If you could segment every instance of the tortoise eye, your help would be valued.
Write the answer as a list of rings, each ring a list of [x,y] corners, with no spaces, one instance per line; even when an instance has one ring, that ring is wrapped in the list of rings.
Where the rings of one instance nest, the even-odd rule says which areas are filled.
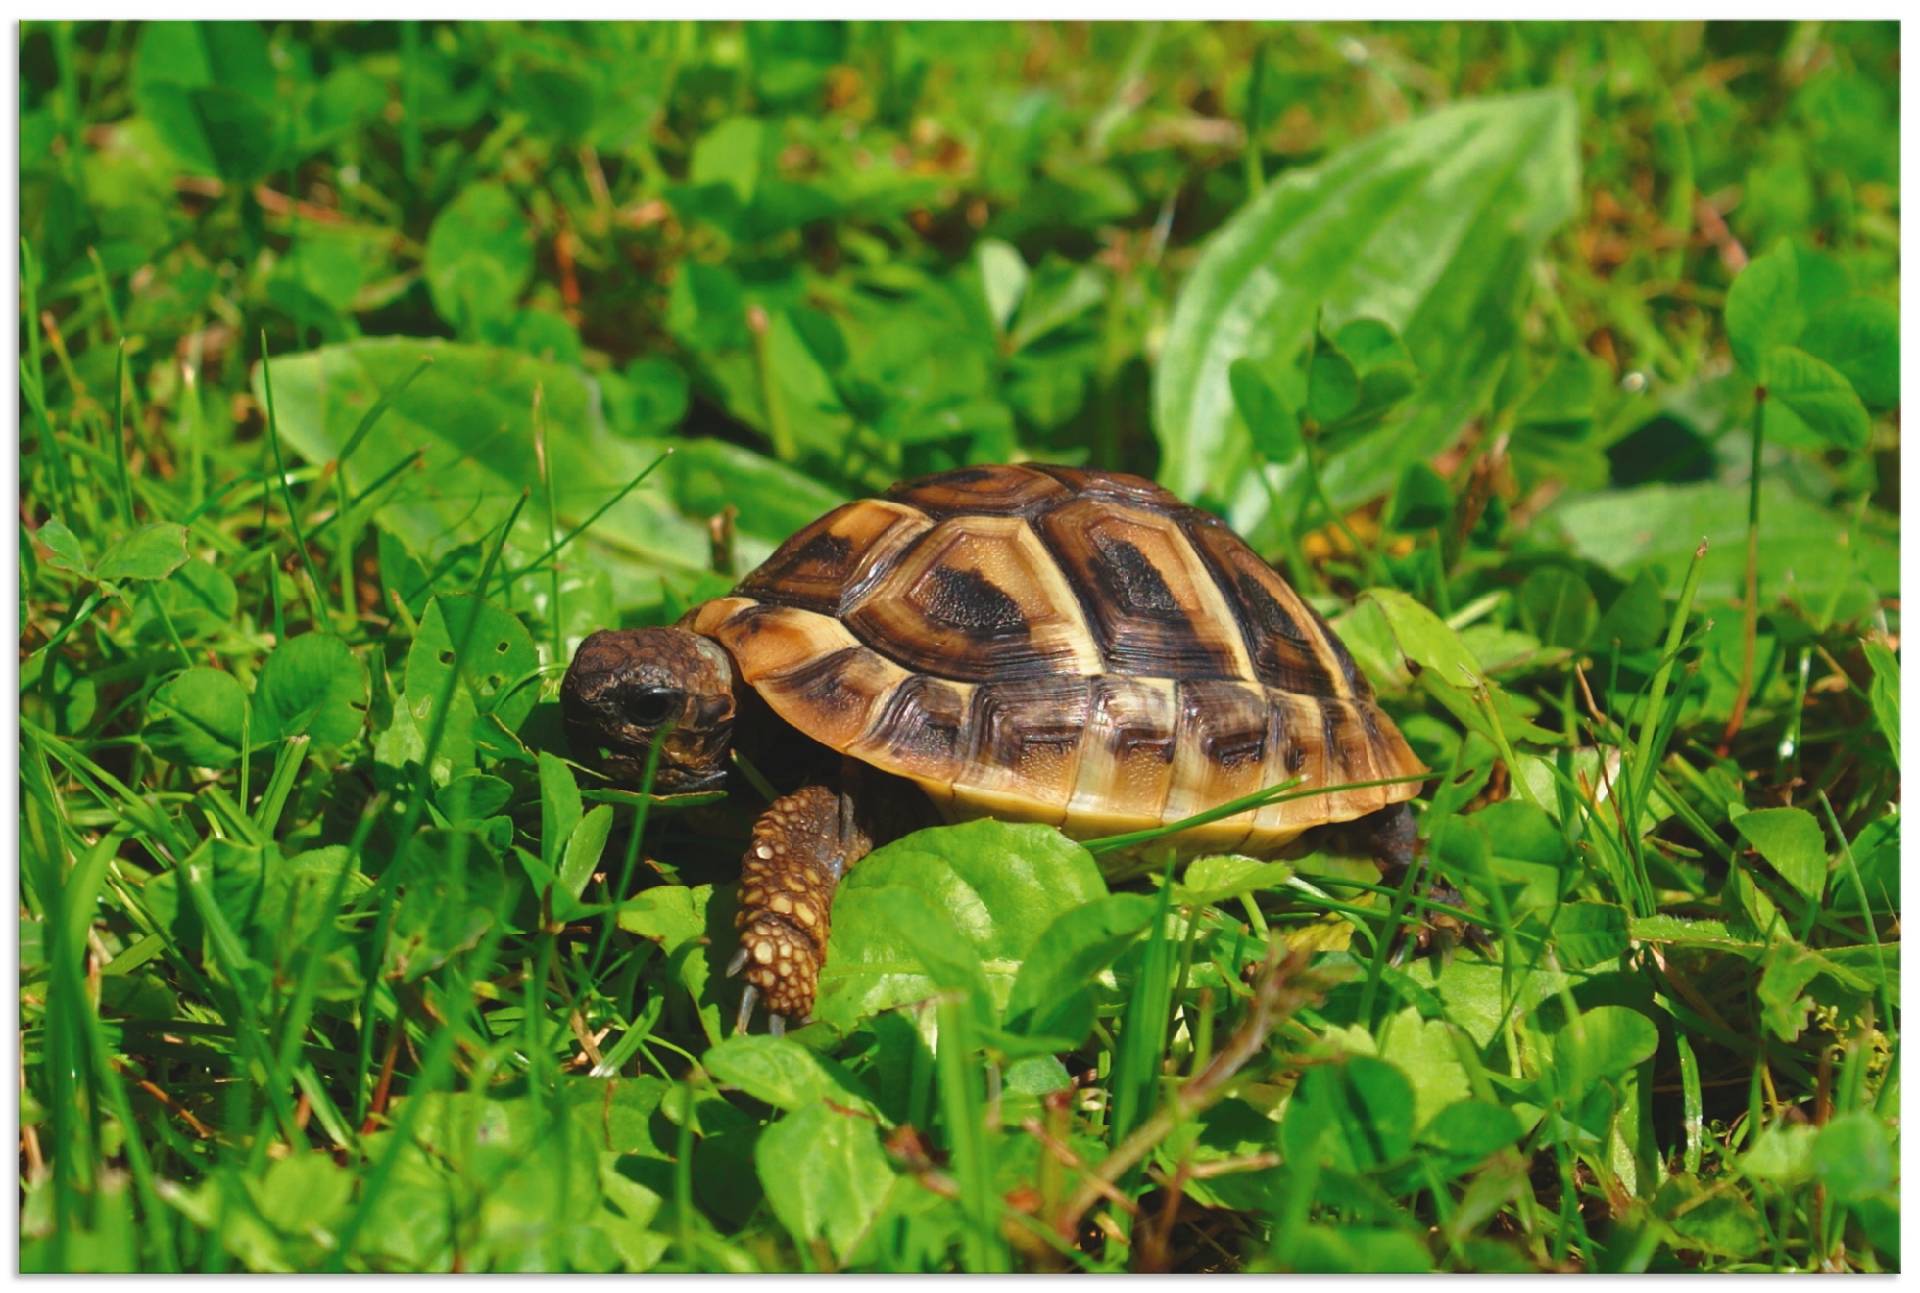
[[[627,717],[637,725],[651,727],[660,725],[679,712],[683,699],[682,693],[672,688],[651,687],[635,692],[625,705]]]

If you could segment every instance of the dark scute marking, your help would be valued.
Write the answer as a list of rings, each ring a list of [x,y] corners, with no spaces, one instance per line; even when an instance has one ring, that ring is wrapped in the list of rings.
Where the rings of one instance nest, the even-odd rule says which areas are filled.
[[[802,665],[780,676],[775,680],[780,690],[811,705],[838,710],[850,702],[862,703],[865,698],[855,694],[855,689],[847,685],[853,664],[869,650],[861,646],[848,646]]]
[[[1125,679],[1104,678],[1094,680],[1095,697],[1094,709],[1112,715],[1114,720],[1109,741],[1116,761],[1122,763],[1143,757],[1156,759],[1163,763],[1172,763],[1175,751],[1175,734],[1169,714],[1165,724],[1153,721],[1162,715],[1139,712],[1123,708],[1127,684]]]
[[[973,703],[976,748],[984,760],[1015,768],[1031,754],[1068,751],[1079,744],[1086,728],[1090,707],[1089,688],[1084,680],[1035,679],[983,686],[976,691]]]
[[[977,466],[959,468],[927,477],[911,483],[910,487],[935,483],[947,485],[961,485],[978,483],[992,478],[998,474],[997,468]]]
[[[1355,661],[1339,637],[1322,616],[1309,605],[1308,609],[1341,669],[1353,696],[1363,699],[1370,699],[1373,694],[1371,687],[1358,669]]]
[[[852,543],[843,536],[824,531],[807,542],[793,555],[793,565],[815,564],[830,570],[838,570],[852,553]]]
[[[1145,506],[1154,510],[1169,510],[1180,505],[1177,498],[1151,480],[1128,473],[1036,463],[1021,464],[1046,474],[1077,494],[1098,498],[1107,498]]]
[[[872,739],[890,751],[897,751],[905,761],[945,763],[958,759],[960,752],[960,733],[965,714],[965,701],[959,692],[939,680],[917,674],[903,682],[889,699],[873,731]]]
[[[741,639],[742,643],[750,641],[764,629],[763,621],[781,614],[783,610],[779,605],[763,602],[754,602],[734,612],[721,626]]]
[[[1196,731],[1201,752],[1217,766],[1226,769],[1264,760],[1270,721],[1269,707],[1252,701],[1247,691],[1236,684],[1191,682],[1181,684],[1182,703],[1188,720]]]
[[[906,502],[938,517],[972,513],[989,514],[1026,514],[1065,493],[1057,481],[1021,466],[982,466],[960,468],[899,483],[887,490],[888,498]]]
[[[1322,717],[1324,748],[1329,765],[1336,765],[1344,779],[1351,769],[1350,751],[1344,735],[1348,719],[1347,706],[1338,700],[1318,699],[1318,703]]]
[[[1246,762],[1263,760],[1265,752],[1266,735],[1264,729],[1240,731],[1214,731],[1206,734],[1202,742],[1204,751],[1211,760],[1223,768],[1234,768]]]
[[[1243,573],[1238,577],[1237,584],[1243,599],[1258,626],[1267,633],[1277,634],[1303,647],[1311,647],[1310,639],[1304,634],[1284,607],[1259,580],[1250,574]]]
[[[1103,584],[1134,613],[1162,618],[1185,619],[1181,607],[1159,571],[1134,544],[1097,530],[1092,537],[1098,553]]]
[[[936,565],[929,573],[933,583],[932,596],[923,608],[930,619],[976,638],[994,638],[1028,635],[1029,625],[1017,602],[978,571]]]
[[[1080,604],[1102,654],[1113,673],[1126,676],[1196,679],[1234,679],[1241,673],[1225,645],[1209,639],[1143,548],[1100,525],[1103,512],[1083,499],[1069,509],[1059,509],[1044,516],[1037,527],[1044,542],[1057,559]],[[1177,534],[1168,536],[1178,543],[1184,538]],[[1233,626],[1215,626],[1228,632]]]
[[[1289,773],[1298,774],[1305,765],[1307,756],[1304,748],[1297,744],[1291,744],[1288,748],[1285,757],[1286,766]]]
[[[1257,577],[1243,571],[1234,579],[1234,589],[1252,632],[1248,635],[1256,669],[1267,683],[1295,693],[1317,696],[1336,696],[1339,690],[1314,653],[1312,641],[1286,609]],[[1286,643],[1282,648],[1275,640]]]

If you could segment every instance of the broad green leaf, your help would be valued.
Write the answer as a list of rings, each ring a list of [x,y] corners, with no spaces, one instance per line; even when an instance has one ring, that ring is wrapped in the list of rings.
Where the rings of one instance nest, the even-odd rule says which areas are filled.
[[[110,544],[93,567],[95,578],[108,581],[164,579],[184,564],[187,558],[185,527],[179,524],[157,523],[142,527]]]
[[[1900,757],[1900,674],[1898,658],[1887,647],[1876,641],[1864,640],[1861,647],[1873,674],[1869,689],[1869,699],[1877,725],[1893,754],[1896,765]]]
[[[278,164],[290,122],[278,95],[277,77],[264,32],[254,21],[167,22],[144,23],[140,29],[132,80],[134,100],[166,145],[190,171],[244,184],[262,178]]]
[[[1396,1065],[1371,1056],[1351,1056],[1342,1062],[1309,1066],[1293,1094],[1281,1127],[1281,1140],[1290,1165],[1316,1161],[1341,1172],[1368,1172],[1397,1161],[1411,1149],[1415,1122],[1415,1096],[1410,1083]]]
[[[827,959],[820,981],[815,1015],[843,1028],[872,1013],[931,995],[941,972],[964,974],[967,960],[975,961],[995,1005],[1004,1003],[1022,966],[1049,925],[1063,912],[1104,896],[1107,891],[1091,854],[1049,827],[981,821],[921,831],[878,849],[849,871],[836,896]],[[928,966],[923,960],[943,953],[948,965]],[[906,897],[884,893],[904,889]]]
[[[1339,421],[1357,408],[1361,399],[1360,376],[1351,360],[1337,349],[1322,344],[1314,353],[1309,367],[1307,411],[1316,422],[1324,426]]]
[[[874,1222],[896,1178],[880,1143],[878,1126],[873,1120],[814,1103],[801,1107],[760,1134],[752,1156],[769,1206],[799,1246],[824,1238],[837,1261],[846,1262]]]
[[[1624,908],[1615,904],[1598,902],[1574,902],[1561,908],[1553,924],[1552,943],[1562,964],[1575,969],[1586,969],[1616,960],[1628,950],[1628,919]]]
[[[1808,1124],[1772,1123],[1763,1127],[1739,1162],[1742,1172],[1751,1178],[1786,1187],[1798,1185],[1812,1178],[1815,1170],[1814,1143],[1821,1129]]]
[[[1421,406],[1367,434],[1327,466],[1326,485],[1337,506],[1385,490],[1409,462],[1429,458],[1479,409],[1499,374],[1526,265],[1550,232],[1574,212],[1578,168],[1573,99],[1557,91],[1486,99],[1445,108],[1353,144],[1314,166],[1289,171],[1233,217],[1209,243],[1177,300],[1155,380],[1153,421],[1161,448],[1163,484],[1190,501],[1215,507],[1238,529],[1257,538],[1271,499],[1253,471],[1252,442],[1235,424],[1228,372],[1237,358],[1275,365],[1301,352],[1322,307],[1334,328],[1363,316],[1395,327],[1427,381]],[[1300,481],[1298,467],[1269,469],[1283,489]]]
[[[249,699],[238,681],[224,671],[198,666],[189,668],[160,686],[149,703],[149,717],[145,740],[163,757],[194,766],[223,768],[239,760]]]
[[[1188,864],[1175,895],[1176,902],[1191,904],[1217,903],[1250,892],[1278,887],[1293,875],[1293,867],[1283,860],[1263,861],[1238,855],[1211,855],[1196,858]]]
[[[1813,447],[1864,448],[1870,433],[1870,420],[1856,393],[1843,375],[1832,366],[1799,349],[1781,345],[1768,352],[1762,364],[1761,383],[1766,389],[1767,436],[1791,444],[1809,443],[1807,433],[1811,433]],[[1782,409],[1791,415],[1791,421],[1781,415]]]
[[[155,602],[179,635],[188,643],[216,635],[232,622],[238,609],[238,591],[231,575],[221,567],[205,559],[191,559],[166,578],[153,583],[135,603],[130,622],[135,634],[151,640],[168,638],[167,629],[156,610]]]
[[[1332,339],[1339,351],[1353,364],[1361,380],[1359,407],[1364,413],[1383,409],[1410,394],[1418,384],[1418,371],[1410,353],[1396,331],[1382,320],[1362,317],[1351,320],[1337,329]]]
[[[1663,1183],[1653,1199],[1653,1211],[1671,1232],[1678,1247],[1733,1258],[1752,1258],[1762,1251],[1765,1233],[1759,1216],[1747,1198],[1736,1191],[1706,1185],[1688,1174],[1676,1174]]]
[[[1028,269],[1018,250],[1004,241],[990,238],[981,240],[975,252],[989,314],[996,328],[1004,334],[1027,289],[1030,276]]]
[[[1553,1081],[1569,1100],[1583,1101],[1594,1083],[1615,1078],[1654,1055],[1660,1037],[1655,1022],[1643,1013],[1625,1006],[1607,1005],[1590,1008],[1566,1023],[1555,1037]]]
[[[1387,528],[1402,533],[1428,530],[1442,525],[1452,512],[1453,496],[1446,482],[1424,462],[1414,462],[1404,469],[1396,486],[1385,522]]]
[[[530,556],[546,550],[550,533],[533,433],[533,395],[540,390],[556,516],[553,530],[563,534],[610,502],[659,456],[660,443],[616,435],[603,422],[599,387],[575,369],[534,361],[509,351],[430,340],[362,340],[272,361],[279,429],[286,444],[315,464],[335,460],[379,398],[397,389],[426,356],[433,361],[388,407],[342,469],[350,488],[360,492],[398,468],[379,495],[378,522],[405,542],[428,570],[464,545],[474,545],[473,568],[477,574],[480,544],[494,538],[524,489],[531,489],[512,546]],[[658,604],[661,573],[693,574],[706,569],[708,542],[705,528],[674,509],[655,475],[614,503],[565,555],[570,561],[607,563],[619,605],[636,607]]]
[[[1791,246],[1783,242],[1749,262],[1731,284],[1725,306],[1725,326],[1735,359],[1752,379],[1759,381],[1763,363],[1774,347],[1795,344],[1806,322],[1800,294],[1799,262]]]
[[[1761,1007],[1761,1018],[1770,1032],[1782,1041],[1793,1042],[1804,1029],[1815,1003],[1806,994],[1805,989],[1825,969],[1825,962],[1807,949],[1784,939],[1773,942],[1763,957],[1764,967],[1755,995]]]
[[[1375,588],[1367,590],[1365,597],[1377,604],[1385,615],[1402,652],[1424,669],[1432,670],[1451,687],[1469,690],[1488,685],[1473,656],[1461,643],[1456,633],[1436,614],[1407,594],[1396,589]]]
[[[418,834],[407,847],[399,898],[394,907],[386,971],[406,981],[416,980],[445,964],[450,958],[474,946],[505,915],[510,891],[499,857],[478,837],[464,832],[431,829]]]
[[[1826,887],[1828,859],[1824,835],[1816,819],[1804,809],[1784,807],[1757,810],[1734,818],[1735,829],[1803,896],[1817,902]]]
[[[1850,1204],[1889,1188],[1894,1184],[1897,1160],[1889,1128],[1864,1109],[1834,1116],[1819,1132],[1813,1143],[1812,1158],[1814,1170],[1836,1204]]]
[[[1234,361],[1229,370],[1229,383],[1235,408],[1250,436],[1255,450],[1267,461],[1278,463],[1290,462],[1301,450],[1303,443],[1296,410],[1290,408],[1256,362],[1245,358]]]
[[[436,311],[465,337],[476,338],[482,325],[511,316],[534,267],[531,231],[515,199],[502,184],[483,182],[468,186],[436,216],[428,235],[425,258],[426,279]]]
[[[495,720],[510,732],[517,731],[537,700],[537,685],[531,677],[539,661],[529,634],[516,616],[468,596],[439,596],[430,603],[407,655],[404,678],[405,704],[422,733],[432,729],[432,713],[458,663],[463,679],[454,688],[446,739],[457,743],[443,751],[456,768],[466,763],[457,741],[485,742],[493,731],[488,725]],[[457,653],[465,638],[468,652],[463,661]],[[478,619],[469,630],[469,619],[477,614]]]
[[[91,567],[84,557],[78,538],[69,527],[57,519],[48,519],[33,535],[48,551],[48,564],[77,574],[90,575]]]
[[[1417,1141],[1463,1167],[1475,1165],[1490,1155],[1516,1142],[1522,1134],[1522,1127],[1512,1112],[1504,1106],[1473,1099],[1462,1099],[1440,1109],[1421,1128]]]
[[[1642,570],[1622,590],[1601,618],[1592,635],[1593,644],[1603,648],[1617,641],[1624,652],[1647,650],[1659,643],[1668,621],[1668,613],[1658,580],[1651,570]]]
[[[1858,295],[1830,305],[1812,316],[1798,342],[1799,348],[1841,372],[1867,407],[1886,410],[1899,404],[1899,312],[1892,303]]]
[[[1309,1223],[1301,1225],[1289,1245],[1290,1260],[1287,1269],[1306,1275],[1386,1275],[1424,1273],[1433,1270],[1433,1262],[1418,1234],[1402,1229],[1347,1224]]]
[[[863,1110],[871,1109],[870,1102],[855,1079],[837,1064],[818,1055],[789,1038],[777,1038],[765,1034],[746,1033],[733,1035],[705,1052],[700,1062],[717,1081],[738,1088],[754,1099],[781,1109],[796,1110],[820,1100],[830,1100],[843,1106]]]
[[[1585,581],[1572,571],[1561,566],[1543,566],[1529,575],[1518,590],[1517,599],[1523,622],[1544,643],[1551,646],[1582,647],[1588,643],[1599,620],[1597,602]]]
[[[559,871],[563,850],[581,819],[583,812],[581,796],[572,769],[565,760],[547,751],[540,751],[537,759],[541,809],[541,846],[542,860],[550,871]]]
[[[1709,545],[1702,566],[1698,594],[1702,602],[1740,599],[1744,592],[1748,511],[1746,490],[1730,490],[1716,481],[1685,485],[1659,484],[1566,498],[1549,509],[1576,554],[1626,579],[1652,567],[1665,573],[1664,587],[1676,589],[1702,539]],[[1843,514],[1821,508],[1784,483],[1770,478],[1761,485],[1759,573],[1764,586],[1777,589],[1792,585],[1826,599],[1836,585],[1860,581],[1871,590],[1891,593],[1898,585],[1898,546]]]
[[[731,889],[716,890],[712,885],[693,886],[665,885],[646,889],[622,905],[617,918],[621,929],[658,944],[673,978],[696,1003],[702,1027],[711,1043],[720,1041],[720,993],[731,994],[730,1006],[738,1006],[739,980],[724,980],[733,987],[721,988],[711,945],[719,930],[732,928]]]
[[[765,123],[753,117],[733,116],[722,120],[693,143],[688,177],[693,185],[721,184],[729,187],[742,210],[753,202],[763,171],[771,168],[768,153],[770,142]]]
[[[1395,1065],[1408,1079],[1414,1098],[1413,1126],[1423,1127],[1446,1107],[1471,1095],[1471,1086],[1454,1039],[1455,1028],[1443,1019],[1422,1019],[1415,1007],[1407,1006],[1384,1025],[1381,1031],[1379,1057]]]
[[[587,812],[569,833],[556,875],[563,890],[571,897],[578,899],[599,863],[613,825],[613,810],[611,805],[602,804]]]
[[[1042,934],[1016,976],[1006,1007],[1006,1029],[1031,1039],[1046,1039],[1048,1051],[1068,1050],[1083,1043],[1093,1022],[1090,985],[1153,920],[1159,904],[1145,895],[1123,894],[1106,896],[1059,914]]]
[[[320,747],[336,747],[356,737],[365,721],[369,698],[369,682],[366,667],[350,650],[342,638],[316,632],[294,636],[276,647],[266,660],[253,700],[256,745],[306,734]]]
[[[264,1219],[286,1234],[305,1235],[317,1229],[331,1233],[355,1186],[355,1175],[335,1163],[328,1153],[303,1151],[271,1163],[254,1185],[254,1193]]]

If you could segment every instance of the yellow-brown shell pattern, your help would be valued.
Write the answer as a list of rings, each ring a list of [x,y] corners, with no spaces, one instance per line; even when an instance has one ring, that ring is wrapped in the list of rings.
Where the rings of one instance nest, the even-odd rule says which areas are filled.
[[[1225,525],[1138,476],[1036,465],[966,468],[897,485],[886,498],[846,504],[796,534],[727,596],[695,608],[685,623],[728,648],[745,678],[787,722],[825,745],[917,782],[951,815],[1047,821],[1083,839],[1158,826],[1291,778],[1321,788],[1424,771],[1325,621]],[[1315,825],[1358,818],[1416,793],[1413,782],[1294,798],[1184,832],[1175,844],[1191,849],[1262,850]]]

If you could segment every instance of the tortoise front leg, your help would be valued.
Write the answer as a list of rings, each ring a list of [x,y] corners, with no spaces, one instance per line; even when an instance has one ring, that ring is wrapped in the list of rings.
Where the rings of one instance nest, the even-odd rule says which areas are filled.
[[[759,818],[743,860],[736,925],[740,932],[740,951],[728,972],[747,978],[736,1029],[746,1031],[756,999],[765,999],[774,1033],[784,1032],[785,1016],[803,1020],[811,1016],[819,973],[825,958],[833,893],[846,869],[874,848],[873,834],[863,823],[851,793],[815,783],[775,800]]]

